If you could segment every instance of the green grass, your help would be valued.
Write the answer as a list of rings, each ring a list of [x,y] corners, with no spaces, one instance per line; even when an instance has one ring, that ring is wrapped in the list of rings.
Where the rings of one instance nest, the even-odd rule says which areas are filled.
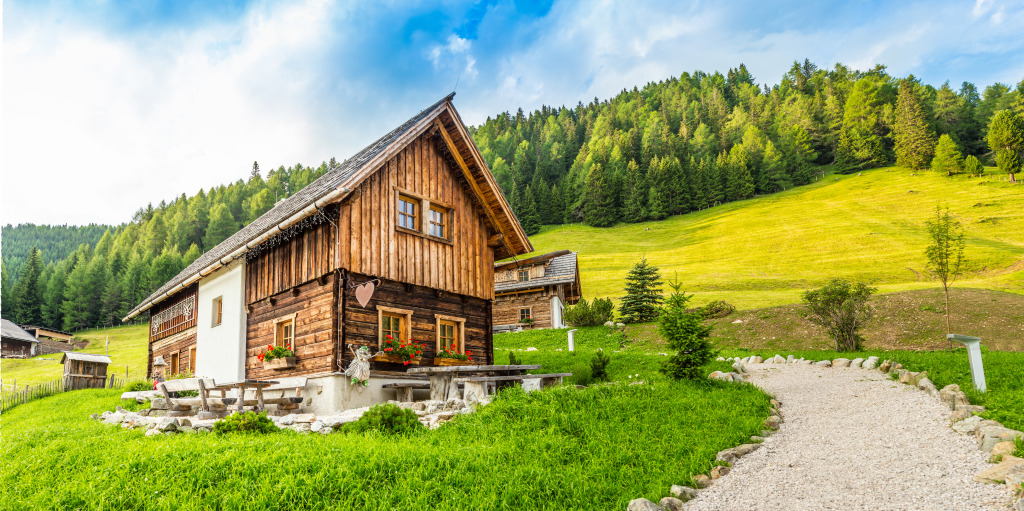
[[[28,403],[2,415],[4,440],[0,446],[0,484],[5,488],[2,509],[416,509],[620,509],[637,496],[659,501],[673,484],[687,484],[694,475],[710,471],[717,451],[745,442],[759,431],[769,411],[768,396],[753,386],[707,381],[672,383],[655,372],[661,357],[631,345],[624,354],[613,354],[612,377],[619,382],[582,389],[566,386],[529,394],[516,390],[505,392],[474,414],[460,416],[439,429],[404,438],[338,433],[326,436],[282,432],[266,436],[225,436],[190,434],[145,438],[140,430],[126,430],[92,421],[87,415],[119,405],[119,391],[103,390],[76,391]],[[542,331],[500,336],[504,348],[522,340],[540,351],[523,353],[523,357],[542,357],[546,372],[573,367],[573,355],[554,351],[565,332]],[[619,344],[602,327],[581,330],[577,343],[581,360],[601,346],[613,351]],[[648,382],[630,386],[630,371]],[[645,369],[631,369],[636,361],[644,361]]]
[[[1024,369],[1024,353],[983,350],[983,363],[985,372],[987,392],[981,394],[973,387],[966,349],[960,348],[955,350],[938,351],[868,350],[852,353],[842,353],[830,350],[775,351],[765,350],[724,350],[722,355],[744,357],[756,354],[766,358],[777,353],[785,357],[791,354],[795,357],[819,360],[841,358],[865,358],[872,355],[878,356],[881,360],[890,359],[900,363],[908,370],[918,372],[928,370],[928,376],[939,389],[950,384],[958,384],[973,404],[986,406],[985,418],[996,420],[1013,429],[1024,430],[1024,380],[1020,377]]]
[[[128,380],[145,378],[147,359],[147,324],[81,331],[74,334],[75,339],[89,341],[89,345],[78,352],[102,355],[106,353],[106,339],[110,340],[109,353],[112,363],[108,368],[108,374],[117,374],[118,378],[128,376]],[[62,355],[58,353],[26,359],[1,359],[0,364],[0,375],[4,384],[9,385],[15,382],[20,387],[53,381],[60,378],[63,372],[63,366],[59,363]]]
[[[836,276],[865,281],[886,292],[936,287],[936,282],[928,278],[923,254],[927,242],[925,224],[937,204],[946,204],[965,226],[970,273],[955,285],[1024,293],[1024,239],[1019,228],[1024,220],[1024,188],[1001,181],[992,169],[984,178],[948,177],[931,172],[912,172],[896,168],[865,171],[862,175],[830,176],[817,183],[780,193],[725,205],[656,222],[595,228],[579,225],[546,227],[530,239],[539,254],[561,249],[578,250],[584,297],[621,297],[625,274],[643,254],[669,279],[678,274],[687,292],[696,294],[695,306],[720,298],[744,310],[799,302],[801,292]]]

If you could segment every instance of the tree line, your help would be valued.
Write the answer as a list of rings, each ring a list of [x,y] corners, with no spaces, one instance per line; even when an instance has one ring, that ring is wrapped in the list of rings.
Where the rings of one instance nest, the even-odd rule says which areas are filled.
[[[94,243],[84,241],[95,235],[96,226],[77,228],[36,226],[30,224],[4,228],[0,307],[3,317],[20,324],[42,325],[72,331],[92,327],[116,325],[135,306],[201,255],[270,209],[276,202],[293,194],[323,174],[336,163],[333,159],[316,167],[295,166],[272,169],[264,178],[255,162],[248,179],[200,192],[191,197],[183,195],[170,202],[138,209],[129,223],[104,229]],[[65,253],[66,243],[53,233],[67,236],[68,240],[83,241],[72,250]],[[27,245],[29,249],[20,261],[18,252]]]
[[[541,225],[580,222],[595,226],[654,220],[810,183],[826,164],[843,173],[892,163],[919,170],[930,166],[945,173],[978,172],[983,163],[995,163],[1012,177],[1019,170],[1024,144],[1024,80],[1013,89],[997,82],[980,91],[967,81],[954,91],[947,82],[936,88],[913,77],[890,77],[883,65],[863,72],[838,64],[828,71],[807,61],[794,63],[777,86],[758,85],[743,64],[723,74],[698,71],[621,92],[611,99],[568,108],[544,106],[530,114],[506,112],[468,129],[528,234],[538,233]],[[9,226],[4,227],[0,313],[12,321],[72,330],[117,324],[128,311],[202,254],[327,171],[335,159],[315,167],[278,167],[263,176],[256,163],[247,179],[139,209],[128,223],[117,226]]]
[[[955,90],[948,82],[936,88],[913,77],[891,77],[883,65],[861,72],[840,64],[825,70],[806,60],[794,63],[776,86],[757,85],[744,64],[723,74],[697,71],[618,93],[614,98],[569,108],[544,106],[528,115],[522,111],[501,113],[470,132],[528,234],[538,233],[541,225],[581,222],[594,226],[655,220],[761,194],[769,194],[811,182],[824,164],[843,174],[894,163],[912,169],[936,168],[947,173],[980,172],[984,163],[995,163],[1012,177],[1020,167],[1020,154],[1024,147],[1024,79],[1013,88],[997,82],[982,90],[968,81]]]

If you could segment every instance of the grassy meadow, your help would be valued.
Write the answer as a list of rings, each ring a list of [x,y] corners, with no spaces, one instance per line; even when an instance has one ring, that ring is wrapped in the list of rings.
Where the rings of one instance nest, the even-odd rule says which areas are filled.
[[[626,357],[614,352],[610,370],[614,382],[581,389],[568,385],[527,395],[516,389],[499,394],[493,403],[472,414],[460,416],[436,430],[404,438],[338,433],[326,436],[287,431],[263,436],[220,436],[200,433],[146,438],[141,430],[127,430],[90,420],[88,414],[112,409],[120,403],[118,390],[75,391],[23,404],[2,417],[3,441],[0,445],[0,486],[6,489],[1,509],[384,509],[623,509],[632,498],[645,497],[655,501],[666,495],[671,484],[688,484],[692,476],[712,469],[716,453],[758,434],[769,410],[768,396],[753,386],[708,381],[672,383],[655,371],[660,355],[639,351]],[[524,353],[523,358],[541,356],[546,370],[575,369],[574,356],[555,351],[559,332],[511,333],[501,341],[505,348],[526,337],[539,351]],[[604,327],[583,330],[577,341],[579,360],[587,360],[597,348],[619,346]],[[628,374],[640,373],[644,383],[638,384]]]
[[[829,175],[817,183],[776,194],[725,204],[700,212],[677,216],[658,222],[619,225],[611,228],[594,228],[582,225],[549,226],[531,238],[537,254],[564,249],[578,251],[584,298],[622,296],[623,280],[630,266],[644,255],[668,278],[678,277],[687,292],[694,293],[696,306],[721,298],[742,310],[798,303],[803,290],[819,286],[834,276],[864,281],[885,292],[932,288],[938,284],[926,274],[924,252],[928,240],[924,222],[934,214],[935,205],[946,204],[965,226],[969,272],[955,286],[1024,293],[1024,188],[1006,182],[992,169],[982,178],[948,177],[932,172],[913,172],[896,168],[883,168],[850,175]]]
[[[108,374],[112,373],[128,379],[144,379],[146,375],[147,338],[147,325],[142,324],[102,329],[86,330],[74,333],[75,340],[88,340],[90,345],[77,352],[102,355],[106,353],[106,342],[109,336],[109,353],[112,363],[108,368]],[[5,385],[16,384],[20,387],[54,381],[60,378],[63,372],[63,365],[59,364],[62,354],[57,353],[25,359],[0,359],[0,377]]]

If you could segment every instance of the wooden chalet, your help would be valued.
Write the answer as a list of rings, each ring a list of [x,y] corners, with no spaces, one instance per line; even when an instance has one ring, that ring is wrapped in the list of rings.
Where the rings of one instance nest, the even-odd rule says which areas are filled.
[[[378,352],[385,334],[427,345],[420,362],[428,365],[442,346],[471,351],[478,362],[493,363],[491,330],[494,293],[494,261],[530,252],[533,248],[451,103],[454,93],[435,103],[284,201],[199,258],[134,309],[125,319],[150,312],[150,364],[159,355],[168,363],[167,374],[193,374],[221,381],[306,376],[312,400],[305,407],[321,413],[393,398],[381,388],[383,384],[418,380],[405,372],[409,367],[375,360],[369,387],[354,386],[341,374],[353,358],[352,350],[365,345]],[[258,357],[272,346],[293,346],[296,358],[294,366],[277,369],[266,367]]]
[[[6,319],[0,319],[0,356],[7,358],[27,358],[39,354],[39,341],[29,333],[14,323]]]
[[[505,331],[524,327],[533,328],[562,328],[566,326],[564,319],[565,306],[576,304],[581,296],[581,291],[577,253],[563,250],[518,261],[509,261],[496,264],[494,270],[495,301],[493,315],[494,330]]]

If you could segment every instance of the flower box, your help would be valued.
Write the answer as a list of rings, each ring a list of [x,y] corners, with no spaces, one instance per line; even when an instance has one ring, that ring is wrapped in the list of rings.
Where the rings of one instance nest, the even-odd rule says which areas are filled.
[[[463,366],[476,365],[476,363],[472,361],[468,360],[461,360],[453,358],[445,358],[435,357],[433,360],[433,366]]]
[[[385,362],[399,364],[404,364],[409,361],[409,365],[419,365],[422,357],[415,357],[411,359],[401,357],[397,355],[390,355],[382,353],[379,353],[374,356],[374,360],[378,362]]]
[[[282,370],[296,367],[297,357],[286,357],[269,360],[264,360],[263,363],[264,369]]]

